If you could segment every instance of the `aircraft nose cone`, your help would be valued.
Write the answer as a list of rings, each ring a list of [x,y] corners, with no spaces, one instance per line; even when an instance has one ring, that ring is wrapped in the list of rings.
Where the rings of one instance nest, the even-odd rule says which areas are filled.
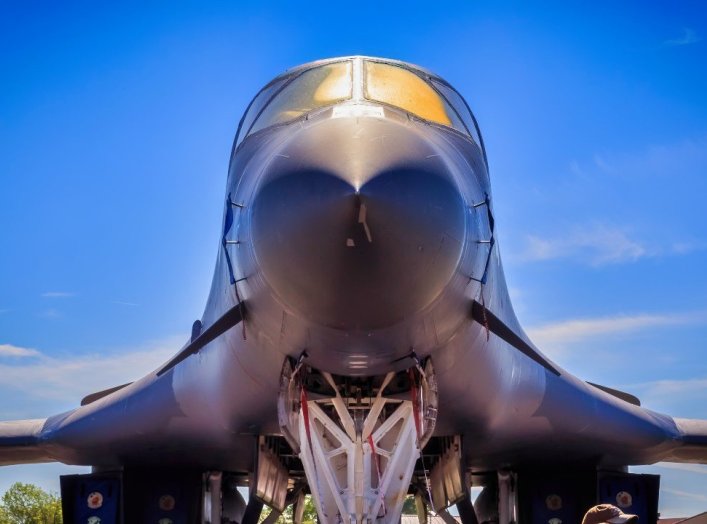
[[[455,272],[462,252],[465,227],[465,206],[456,186],[439,157],[429,153],[430,146],[407,130],[393,134],[396,138],[387,141],[353,140],[350,135],[367,136],[360,123],[335,122],[331,126],[323,124],[291,143],[268,167],[252,207],[252,239],[256,259],[267,282],[286,307],[307,319],[333,328],[370,330],[389,326],[422,309],[437,297]]]

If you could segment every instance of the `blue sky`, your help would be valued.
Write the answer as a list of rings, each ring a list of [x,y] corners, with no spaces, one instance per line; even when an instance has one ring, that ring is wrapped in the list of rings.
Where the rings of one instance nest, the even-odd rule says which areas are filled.
[[[538,346],[579,377],[637,393],[648,407],[677,416],[707,418],[707,143],[707,11],[700,2],[667,2],[594,2],[579,9],[567,3],[454,2],[338,5],[331,3],[163,3],[102,6],[95,3],[3,3],[0,16],[0,419],[41,417],[73,407],[84,394],[138,377],[177,349],[204,305],[216,252],[228,156],[238,120],[256,90],[284,69],[313,59],[348,54],[368,54],[408,60],[434,70],[457,87],[474,109],[487,145],[501,250],[518,315]],[[665,515],[690,515],[707,508],[707,467],[667,465],[639,469],[663,474],[661,509]],[[0,468],[0,493],[14,480],[27,480],[58,490],[57,475],[70,468],[54,465]]]

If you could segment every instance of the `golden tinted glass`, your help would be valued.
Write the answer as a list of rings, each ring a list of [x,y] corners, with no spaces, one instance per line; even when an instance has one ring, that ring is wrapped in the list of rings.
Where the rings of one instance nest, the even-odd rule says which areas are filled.
[[[366,61],[366,98],[398,107],[423,119],[462,130],[464,129],[453,111],[431,85],[410,71],[396,66],[376,62]]]
[[[326,106],[350,98],[352,94],[351,62],[347,61],[322,66],[311,69],[301,74],[291,82],[273,98],[255,123],[250,132],[254,132],[269,126],[295,119],[317,108]]]
[[[466,129],[479,147],[481,143],[478,131],[470,111],[460,95],[452,88],[440,82],[433,80],[432,82],[437,89],[446,99],[449,104],[454,108],[461,119]]]
[[[258,116],[263,108],[269,103],[273,96],[282,86],[285,80],[281,79],[261,91],[252,102],[249,107],[241,125],[238,137],[237,144],[240,144],[246,136],[254,121]]]

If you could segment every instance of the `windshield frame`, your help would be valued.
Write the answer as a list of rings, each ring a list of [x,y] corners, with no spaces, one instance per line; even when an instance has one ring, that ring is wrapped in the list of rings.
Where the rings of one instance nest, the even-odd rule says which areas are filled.
[[[346,56],[314,61],[292,68],[277,76],[260,89],[250,102],[239,122],[231,153],[235,153],[248,136],[305,118],[313,112],[342,103],[373,103],[400,110],[420,121],[454,131],[475,142],[478,136],[478,145],[482,153],[484,162],[488,171],[488,164],[483,137],[476,118],[467,101],[450,83],[436,74],[422,67],[403,61],[364,56]],[[313,109],[293,119],[266,126],[253,133],[251,131],[263,113],[276,97],[294,81],[303,74],[313,69],[342,62],[351,62],[353,74],[351,79],[352,85],[351,97],[344,100],[337,100]],[[463,127],[463,131],[454,126],[429,120],[394,104],[366,97],[367,84],[364,62],[377,63],[400,68],[413,74],[428,85],[453,112],[455,117]],[[251,115],[251,111],[255,109],[254,105],[260,96],[277,83],[282,83],[259,108],[257,113],[250,122],[248,129],[244,129],[243,125]],[[437,87],[436,82],[455,94],[463,106],[451,100]],[[468,120],[467,115],[475,128],[469,129]]]

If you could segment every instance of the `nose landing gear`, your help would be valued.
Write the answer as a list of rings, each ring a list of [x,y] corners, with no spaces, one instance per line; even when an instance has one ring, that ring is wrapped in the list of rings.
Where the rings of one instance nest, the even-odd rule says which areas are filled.
[[[281,426],[292,447],[299,454],[320,519],[324,523],[360,524],[375,521],[384,524],[394,524],[398,521],[420,451],[432,434],[437,414],[437,390],[431,361],[399,373],[392,372],[382,377],[350,378],[336,376],[293,363],[288,359],[284,366],[279,409]]]

